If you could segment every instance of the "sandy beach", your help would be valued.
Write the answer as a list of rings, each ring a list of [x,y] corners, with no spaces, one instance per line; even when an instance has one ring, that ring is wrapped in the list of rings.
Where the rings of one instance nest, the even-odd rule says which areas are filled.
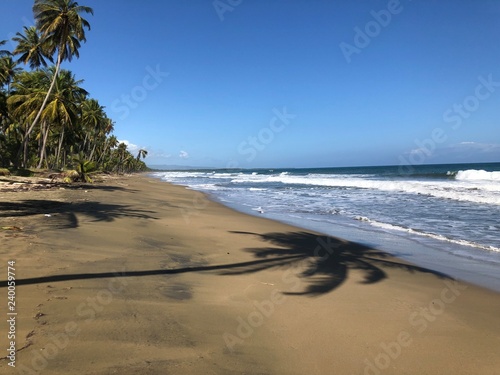
[[[89,185],[77,185],[27,191],[0,190],[0,269],[2,317],[0,321],[0,373],[5,374],[339,374],[500,374],[500,294],[452,279],[446,275],[412,265],[388,255],[384,251],[265,219],[240,213],[209,200],[205,195],[143,175],[137,175]],[[15,315],[8,315],[8,261],[14,262],[15,288]],[[9,357],[11,342],[15,342],[16,354]]]

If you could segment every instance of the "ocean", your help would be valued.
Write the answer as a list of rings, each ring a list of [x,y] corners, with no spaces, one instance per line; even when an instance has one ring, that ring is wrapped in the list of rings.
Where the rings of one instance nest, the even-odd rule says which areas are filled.
[[[174,184],[183,185],[209,194],[213,199],[240,211],[277,220],[378,248],[413,262],[492,289],[500,291],[500,163],[482,163],[478,164],[461,164],[296,169],[259,169],[229,170],[225,169],[153,172],[153,176]]]

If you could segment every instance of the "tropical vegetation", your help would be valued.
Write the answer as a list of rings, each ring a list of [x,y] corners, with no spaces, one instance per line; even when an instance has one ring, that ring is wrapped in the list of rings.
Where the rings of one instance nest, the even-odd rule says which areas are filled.
[[[88,14],[93,15],[93,10],[72,0],[35,0],[33,8],[35,26],[25,27],[12,38],[15,48],[10,52],[6,47],[8,41],[0,41],[0,168],[21,169],[31,168],[57,170],[76,170],[81,180],[90,181],[90,174],[96,171],[113,172],[128,172],[146,170],[146,165],[142,160],[147,154],[147,150],[139,150],[137,157],[131,154],[124,143],[120,143],[113,134],[114,123],[105,112],[105,108],[83,88],[83,80],[76,77],[71,71],[61,68],[61,63],[78,57],[81,43],[86,41],[85,31],[90,30],[90,24],[85,18]]]

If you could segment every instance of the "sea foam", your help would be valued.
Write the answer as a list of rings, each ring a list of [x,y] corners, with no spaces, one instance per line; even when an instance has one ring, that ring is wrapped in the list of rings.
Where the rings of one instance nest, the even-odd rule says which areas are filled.
[[[475,181],[496,181],[500,183],[500,172],[496,171],[497,172],[490,172],[483,170],[461,170],[456,173],[455,178],[456,180]]]

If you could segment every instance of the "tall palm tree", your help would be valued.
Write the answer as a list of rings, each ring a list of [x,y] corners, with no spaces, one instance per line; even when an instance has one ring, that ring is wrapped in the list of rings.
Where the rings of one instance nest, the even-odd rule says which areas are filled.
[[[29,135],[37,124],[43,112],[57,79],[62,61],[66,60],[71,61],[74,56],[79,57],[80,41],[86,41],[84,28],[90,29],[90,24],[80,14],[87,13],[93,14],[92,8],[84,6],[79,6],[78,3],[72,0],[35,0],[33,9],[36,25],[44,41],[44,49],[50,57],[57,53],[57,59],[54,76],[46,96],[36,116],[27,133]]]
[[[59,138],[57,150],[57,160],[61,151],[66,129],[77,122],[78,106],[85,98],[88,93],[79,86],[83,81],[75,79],[74,75],[66,70],[61,70],[56,80],[53,93],[49,97],[48,102],[41,114],[41,122],[43,126],[40,129],[40,160],[43,161],[47,137],[51,125],[57,127]],[[28,123],[35,117],[41,103],[47,95],[47,92],[55,74],[55,66],[47,69],[20,73],[13,85],[14,89],[8,100],[12,115],[21,122]],[[29,132],[25,130],[23,138],[23,146],[20,150],[23,154],[23,166],[27,166]]]
[[[56,80],[55,90],[42,114],[43,117],[49,119],[50,123],[59,125],[60,134],[56,157],[56,161],[58,168],[60,165],[60,157],[64,139],[67,129],[76,125],[78,118],[78,107],[85,99],[88,94],[80,85],[84,80],[76,80],[75,76],[69,71],[65,70],[61,70]],[[55,74],[55,68],[53,67],[49,68],[50,73]],[[45,144],[44,144],[41,151],[44,152]]]
[[[118,143],[116,136],[112,135],[106,137],[102,146],[100,150],[99,156],[97,158],[97,163],[102,166],[103,170],[110,170],[110,163],[113,150],[117,147]],[[109,119],[109,125],[106,129],[106,134],[110,134],[113,129],[113,122]]]
[[[18,31],[12,40],[18,43],[13,52],[16,55],[22,55],[18,58],[18,62],[22,62],[33,70],[43,67],[47,67],[46,59],[52,61],[52,57],[46,53],[45,40],[40,35],[35,26],[28,27],[24,26],[24,35]]]
[[[125,143],[121,142],[123,143],[119,143],[116,149],[113,154],[114,154],[115,158],[114,162],[116,162],[115,169],[116,172],[124,172],[124,163],[128,155],[127,147]]]
[[[8,156],[6,150],[8,143],[8,138],[6,134],[6,129],[8,125],[7,97],[6,93],[0,89],[0,167],[9,163],[7,162]]]
[[[18,152],[14,162],[16,168],[21,161],[22,167],[26,167],[28,152],[28,145],[29,139],[28,128],[28,124],[32,122],[36,115],[46,95],[50,83],[48,75],[42,70],[29,72],[25,71],[17,75],[12,85],[13,90],[7,101],[10,114],[19,125],[22,136],[22,142],[20,143]],[[23,156],[22,160],[19,159],[22,154]]]
[[[89,160],[93,160],[94,155],[97,150],[104,147],[107,134],[112,130],[112,121],[107,116],[104,109],[96,99],[86,99],[81,106],[81,127],[80,131],[84,134],[83,146],[82,149],[86,154],[86,156]]]
[[[47,93],[47,90],[50,83],[49,76],[42,70],[33,72],[23,71],[22,73],[18,74],[12,86],[13,90],[7,101],[9,105],[11,114],[16,117],[19,121],[29,122],[33,120]]]

